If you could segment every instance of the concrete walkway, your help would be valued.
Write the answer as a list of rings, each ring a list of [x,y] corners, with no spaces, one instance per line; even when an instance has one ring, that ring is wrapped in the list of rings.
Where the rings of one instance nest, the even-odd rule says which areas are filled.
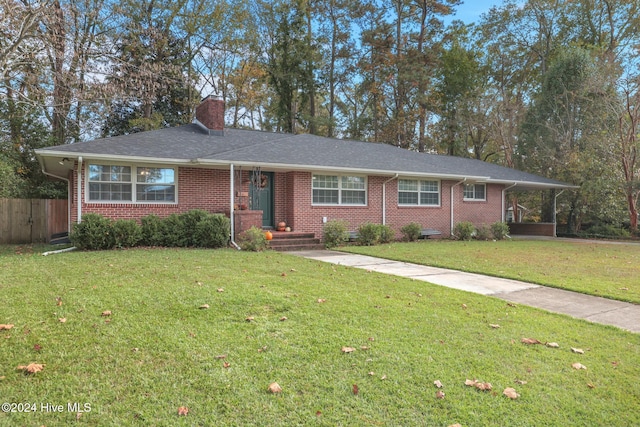
[[[518,281],[414,264],[383,259],[368,256],[325,250],[291,252],[291,254],[311,259],[419,280],[464,291],[500,298],[508,301],[556,312],[598,323],[611,325],[640,334],[640,306],[628,303]]]

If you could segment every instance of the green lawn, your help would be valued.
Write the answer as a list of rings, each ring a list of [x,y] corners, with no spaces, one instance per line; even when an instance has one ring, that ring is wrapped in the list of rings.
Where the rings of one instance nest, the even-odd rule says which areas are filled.
[[[0,252],[0,323],[15,325],[0,332],[0,392],[3,402],[35,404],[35,413],[0,413],[0,426],[58,426],[71,424],[99,426],[374,425],[476,426],[603,425],[635,425],[640,417],[640,336],[623,331],[485,297],[420,282],[317,262],[279,253],[165,249],[66,253],[44,257],[25,249],[6,248]],[[43,371],[26,375],[15,367],[32,363],[44,364]],[[560,348],[522,344],[522,337],[560,344]],[[464,385],[467,379],[492,383],[490,392]],[[90,412],[68,411],[68,404],[90,405]],[[270,382],[278,382],[283,390],[279,395],[266,392]],[[520,397],[513,401],[502,394],[507,387],[515,388]],[[444,399],[436,398],[435,380],[443,383]],[[186,416],[177,415],[180,407],[189,408]],[[341,351],[345,345],[356,350],[347,354]],[[572,353],[571,347],[583,349],[585,354]],[[588,369],[571,368],[578,361]],[[63,412],[50,412],[59,404]]]
[[[519,280],[640,304],[640,244],[625,244],[598,243],[591,241],[578,242],[566,241],[510,240],[491,242],[479,241],[461,242],[442,239],[366,247],[360,246],[348,246],[341,249],[346,251],[421,264]]]

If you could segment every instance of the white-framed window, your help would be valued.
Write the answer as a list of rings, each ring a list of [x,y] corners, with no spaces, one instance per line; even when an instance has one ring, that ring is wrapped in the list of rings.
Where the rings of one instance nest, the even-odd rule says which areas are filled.
[[[88,189],[88,202],[103,202],[120,201],[138,203],[152,202],[157,203],[176,203],[176,182],[175,178],[176,170],[172,168],[149,167],[91,163],[87,165]]]
[[[436,180],[422,180],[400,179],[398,182],[398,204],[402,206],[440,206],[440,182]]]
[[[486,184],[465,184],[464,189],[464,200],[477,201],[486,201]]]
[[[318,205],[366,205],[367,201],[367,186],[366,177],[362,176],[319,175],[315,173],[312,177],[312,203]]]

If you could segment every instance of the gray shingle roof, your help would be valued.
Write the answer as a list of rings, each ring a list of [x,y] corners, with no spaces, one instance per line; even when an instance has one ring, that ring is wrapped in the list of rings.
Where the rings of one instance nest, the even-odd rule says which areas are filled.
[[[54,168],[60,158],[82,156],[87,159],[104,159],[197,164],[203,165],[232,164],[244,166],[259,165],[266,169],[282,170],[351,171],[360,173],[434,177],[504,183],[505,184],[518,183],[518,187],[541,188],[567,188],[568,184],[477,160],[448,156],[417,153],[388,145],[348,140],[340,140],[304,134],[297,135],[235,129],[226,129],[223,136],[209,135],[197,123],[182,126],[41,149],[36,151],[45,168]]]

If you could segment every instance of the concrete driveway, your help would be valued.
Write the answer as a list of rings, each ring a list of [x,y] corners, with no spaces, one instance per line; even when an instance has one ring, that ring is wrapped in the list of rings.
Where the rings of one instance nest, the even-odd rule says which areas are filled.
[[[328,250],[315,250],[311,251],[290,252],[291,254],[315,260],[419,280],[451,288],[499,298],[504,300],[564,314],[602,324],[612,325],[636,333],[640,333],[640,306],[628,303],[518,281],[414,264]]]

